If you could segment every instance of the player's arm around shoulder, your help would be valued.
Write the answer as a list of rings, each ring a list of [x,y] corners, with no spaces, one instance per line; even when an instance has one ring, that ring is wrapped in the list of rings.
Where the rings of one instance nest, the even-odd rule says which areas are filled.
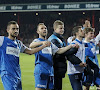
[[[35,48],[43,45],[47,45],[48,46],[49,44],[49,47],[51,43],[48,41],[41,41],[37,39],[32,40],[34,41],[28,46],[31,48]]]
[[[48,41],[42,41],[44,42],[39,41],[41,42],[32,42],[29,47],[31,48],[29,49],[30,48],[25,49],[25,53],[29,54],[33,54],[36,53],[46,47],[50,46],[52,44]],[[39,46],[39,47],[38,48],[38,46]]]
[[[41,45],[43,45],[43,42],[45,41],[41,41],[37,39],[33,40],[33,42],[28,46],[31,48],[35,48]]]
[[[79,48],[79,45],[77,44],[71,44],[65,47],[59,48],[58,52],[56,53],[61,54],[72,48],[77,47],[75,48]]]

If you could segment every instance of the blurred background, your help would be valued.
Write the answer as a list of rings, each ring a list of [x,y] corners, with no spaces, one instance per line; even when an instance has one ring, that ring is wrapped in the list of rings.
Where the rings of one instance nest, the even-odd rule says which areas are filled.
[[[71,37],[71,32],[73,27],[77,25],[83,25],[85,20],[87,19],[90,20],[91,24],[91,26],[95,28],[95,35],[97,35],[100,29],[100,4],[99,0],[83,0],[85,1],[79,0],[0,0],[0,35],[4,35],[7,36],[6,27],[7,23],[12,20],[13,20],[17,21],[20,26],[20,33],[18,39],[20,39],[24,44],[28,46],[32,41],[34,39],[38,37],[36,32],[37,26],[39,23],[44,22],[48,29],[48,38],[53,32],[53,23],[55,20],[59,20],[63,21],[65,25],[65,29],[64,38],[67,39],[70,35]]]
[[[20,33],[18,37],[26,46],[30,46],[29,45],[33,40],[34,39],[38,37],[37,32],[36,34],[37,26],[40,23],[45,23],[46,27],[47,25],[48,33],[48,38],[53,32],[53,24],[55,20],[59,20],[63,21],[65,25],[65,29],[64,38],[66,39],[71,36],[72,28],[77,25],[83,25],[85,20],[90,20],[91,24],[92,27],[95,28],[95,36],[99,33],[100,29],[100,1],[98,0],[0,0],[0,35],[2,35],[7,36],[6,27],[8,22],[12,20],[13,20],[17,21],[20,27]],[[29,56],[29,55],[24,54],[20,54],[20,63],[22,74],[22,82],[23,90],[35,90],[35,85],[34,78],[33,74],[35,65],[34,63],[35,59],[34,55]],[[66,72],[66,76],[63,80],[63,89],[61,90],[72,90],[67,74]],[[4,89],[0,78],[0,90],[4,90]],[[90,90],[97,90],[96,87],[91,87]],[[100,55],[98,55],[98,60],[100,59]]]

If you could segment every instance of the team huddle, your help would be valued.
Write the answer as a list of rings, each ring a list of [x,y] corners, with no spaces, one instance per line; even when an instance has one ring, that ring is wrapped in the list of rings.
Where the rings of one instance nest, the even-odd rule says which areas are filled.
[[[54,32],[53,33],[47,40],[47,36],[48,32],[46,25],[43,23],[39,23],[37,27],[37,33],[39,36],[38,38],[33,40],[31,44],[27,48],[20,40],[16,40],[19,33],[19,26],[17,22],[16,21],[12,21],[8,22],[7,29],[8,37],[2,36],[0,36],[0,74],[4,88],[6,90],[22,90],[21,79],[21,72],[19,62],[19,54],[21,53],[25,53],[31,55],[31,54],[35,54],[35,68],[34,72],[35,82],[35,90],[62,90],[62,80],[65,76],[67,71],[67,73],[73,90],[89,90],[90,86],[92,86],[96,85],[97,89],[98,90],[100,90],[100,76],[99,65],[96,53],[96,44],[97,46],[100,40],[100,34],[98,34],[94,39],[94,34],[95,30],[91,27],[90,22],[86,20],[84,25],[82,26],[75,26],[72,31],[73,35],[74,36],[69,37],[67,41],[67,45],[63,37],[64,31],[64,24],[61,20],[56,20],[53,25]],[[68,59],[68,64],[67,62]]]

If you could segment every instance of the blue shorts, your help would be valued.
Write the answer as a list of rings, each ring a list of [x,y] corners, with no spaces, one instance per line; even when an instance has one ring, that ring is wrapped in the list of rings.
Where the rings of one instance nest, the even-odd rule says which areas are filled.
[[[22,90],[21,80],[14,77],[10,75],[3,75],[1,78],[3,83],[4,89],[7,90]]]
[[[39,64],[38,63],[35,67],[34,75],[35,77],[35,86],[36,88],[49,89],[53,89],[54,87],[54,76],[50,76],[48,70]]]
[[[100,85],[100,71],[99,69],[99,73],[95,81],[95,85]]]
[[[83,90],[82,85],[82,74],[80,73],[76,73],[78,74],[74,74],[68,75],[69,77],[70,82],[73,90]]]

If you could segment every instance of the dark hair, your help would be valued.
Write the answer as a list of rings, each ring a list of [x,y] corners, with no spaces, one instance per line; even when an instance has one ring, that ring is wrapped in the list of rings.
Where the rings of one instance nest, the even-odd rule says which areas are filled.
[[[75,37],[76,35],[76,33],[80,30],[78,29],[83,27],[81,26],[77,26],[73,28],[72,32]]]
[[[84,31],[86,35],[88,32],[94,32],[94,29],[92,28],[85,28]]]
[[[12,24],[19,24],[15,21],[10,21],[9,23],[8,21],[7,28]]]

